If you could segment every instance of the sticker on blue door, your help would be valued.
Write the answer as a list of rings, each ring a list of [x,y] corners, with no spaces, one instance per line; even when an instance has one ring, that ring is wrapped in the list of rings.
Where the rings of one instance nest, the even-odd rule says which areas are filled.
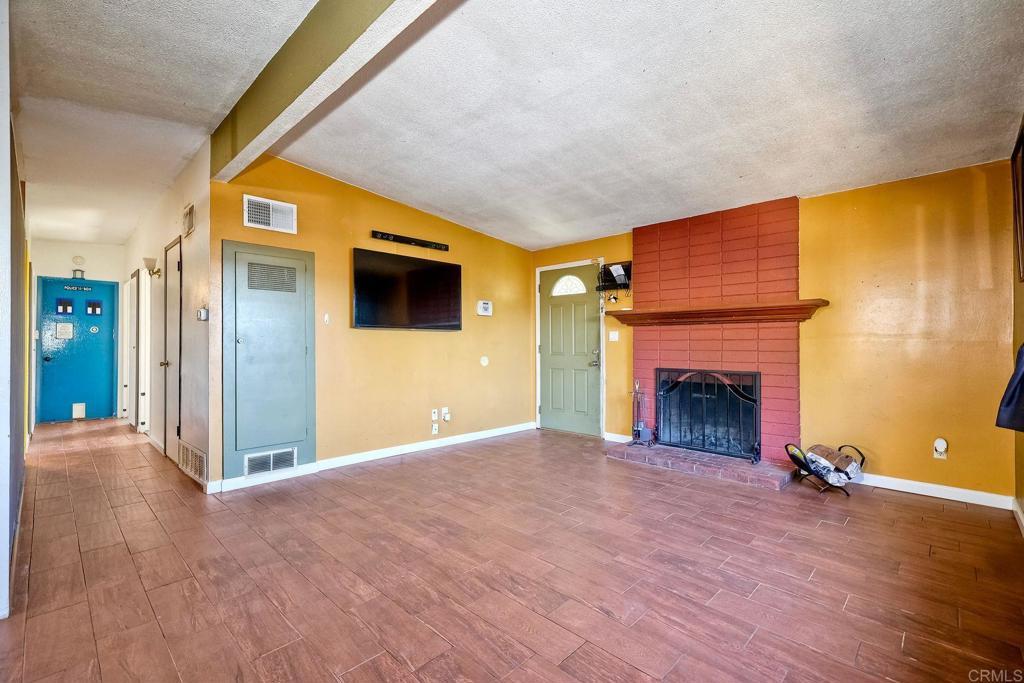
[[[117,283],[91,280],[40,277],[38,292],[38,319],[39,339],[37,343],[38,385],[37,421],[48,422],[110,417],[116,414]]]

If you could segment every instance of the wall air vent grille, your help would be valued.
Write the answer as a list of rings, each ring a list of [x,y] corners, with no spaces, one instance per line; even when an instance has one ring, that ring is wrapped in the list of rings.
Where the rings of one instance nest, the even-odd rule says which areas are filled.
[[[182,233],[184,237],[188,237],[195,231],[195,209],[194,204],[189,204],[183,212],[182,221]]]
[[[243,226],[293,234],[297,234],[297,205],[248,195],[243,196]]]
[[[208,480],[208,458],[207,454],[195,448],[183,441],[179,440],[178,444],[177,463],[180,469],[192,478],[201,483],[206,483]]]
[[[291,267],[269,264],[250,262],[247,268],[248,290],[262,290],[286,292],[296,292],[297,275],[295,267]]]
[[[294,468],[296,464],[297,453],[295,448],[278,451],[250,454],[245,457],[245,476],[265,473],[282,469]]]
[[[272,471],[272,454],[268,453],[251,455],[246,457],[246,475],[258,474]]]
[[[276,470],[278,469],[295,467],[296,461],[296,449],[288,449],[283,451],[279,451],[272,454],[272,469]]]

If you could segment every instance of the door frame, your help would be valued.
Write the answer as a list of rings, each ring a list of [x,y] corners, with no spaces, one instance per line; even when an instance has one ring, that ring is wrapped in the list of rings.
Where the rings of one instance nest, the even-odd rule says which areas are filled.
[[[604,266],[605,257],[598,257],[593,259],[586,259],[545,266],[540,266],[535,269],[535,284],[534,288],[535,304],[535,413],[535,423],[540,429],[541,401],[541,356],[540,352],[541,338],[541,302],[540,279],[542,272],[596,264],[600,268]],[[599,426],[602,439],[607,439],[607,434],[605,421],[606,413],[606,393],[605,360],[606,350],[605,315],[604,297],[598,292],[599,300],[600,363],[599,368],[600,413]]]
[[[222,329],[221,333],[222,373],[221,430],[223,479],[245,479],[247,475],[228,475],[228,459],[251,453],[263,452],[266,448],[238,450],[233,417],[236,399],[235,368],[235,291],[235,258],[238,252],[244,252],[302,260],[306,266],[307,292],[304,304],[309,343],[305,366],[308,379],[307,390],[306,440],[299,442],[289,442],[275,445],[282,448],[294,446],[299,450],[295,468],[284,470],[276,477],[273,472],[247,476],[271,480],[304,474],[308,471],[302,467],[316,462],[317,422],[316,363],[316,325],[315,253],[310,251],[227,240],[223,240],[221,264]]]
[[[177,400],[178,415],[176,422],[176,439],[180,439],[181,395],[182,382],[181,377],[181,366],[183,339],[182,331],[183,319],[183,265],[182,239],[180,235],[164,247],[164,270],[169,272],[171,264],[167,254],[174,248],[178,247],[177,269],[178,273],[178,352],[175,365],[178,385]],[[164,364],[163,431],[163,452],[165,456],[169,455],[167,451],[168,435],[168,409],[167,394],[168,366]],[[165,278],[164,288],[163,325],[163,355],[162,362],[168,361],[168,334],[167,323],[168,301],[168,289]],[[174,457],[177,458],[177,452]]]
[[[141,351],[140,344],[142,324],[141,315],[141,308],[142,292],[140,270],[136,269],[129,277],[128,284],[128,296],[127,305],[131,308],[131,289],[134,283],[135,293],[135,303],[134,308],[135,326],[133,331],[131,314],[127,315],[128,325],[126,344],[128,396],[128,401],[134,402],[134,411],[129,413],[129,425],[138,432],[142,431],[141,427],[142,423],[140,412],[141,405],[140,396],[142,389],[141,377],[142,373]],[[134,388],[132,384],[132,368],[133,362],[135,367]]]
[[[32,354],[34,358],[32,364],[34,371],[32,398],[32,420],[33,432],[38,416],[42,394],[42,362],[41,345],[42,341],[41,328],[43,299],[42,295],[43,281],[60,280],[71,280],[75,278],[36,275],[35,288],[35,303],[34,308],[35,323],[31,332],[32,338]],[[84,281],[113,285],[114,325],[113,375],[113,389],[114,413],[111,417],[119,417],[118,412],[120,389],[120,351],[121,347],[120,328],[122,318],[121,303],[122,285],[117,281],[86,279]]]

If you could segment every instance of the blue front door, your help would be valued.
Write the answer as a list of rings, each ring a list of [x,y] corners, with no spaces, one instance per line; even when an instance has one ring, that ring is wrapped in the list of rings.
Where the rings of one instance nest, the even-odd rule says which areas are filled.
[[[115,416],[116,410],[117,283],[88,280],[39,277],[38,312],[39,337],[37,350],[39,383],[37,420],[41,422],[64,421],[79,417],[92,419]]]

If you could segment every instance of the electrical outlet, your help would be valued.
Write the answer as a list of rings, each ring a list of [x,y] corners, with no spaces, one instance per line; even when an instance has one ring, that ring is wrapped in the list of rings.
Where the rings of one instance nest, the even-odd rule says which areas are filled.
[[[433,421],[437,421],[439,416],[438,413],[438,409],[435,408],[431,410],[431,420]]]
[[[432,423],[432,427],[431,432],[432,435],[437,435],[439,432],[439,425],[435,422],[436,423]]]

